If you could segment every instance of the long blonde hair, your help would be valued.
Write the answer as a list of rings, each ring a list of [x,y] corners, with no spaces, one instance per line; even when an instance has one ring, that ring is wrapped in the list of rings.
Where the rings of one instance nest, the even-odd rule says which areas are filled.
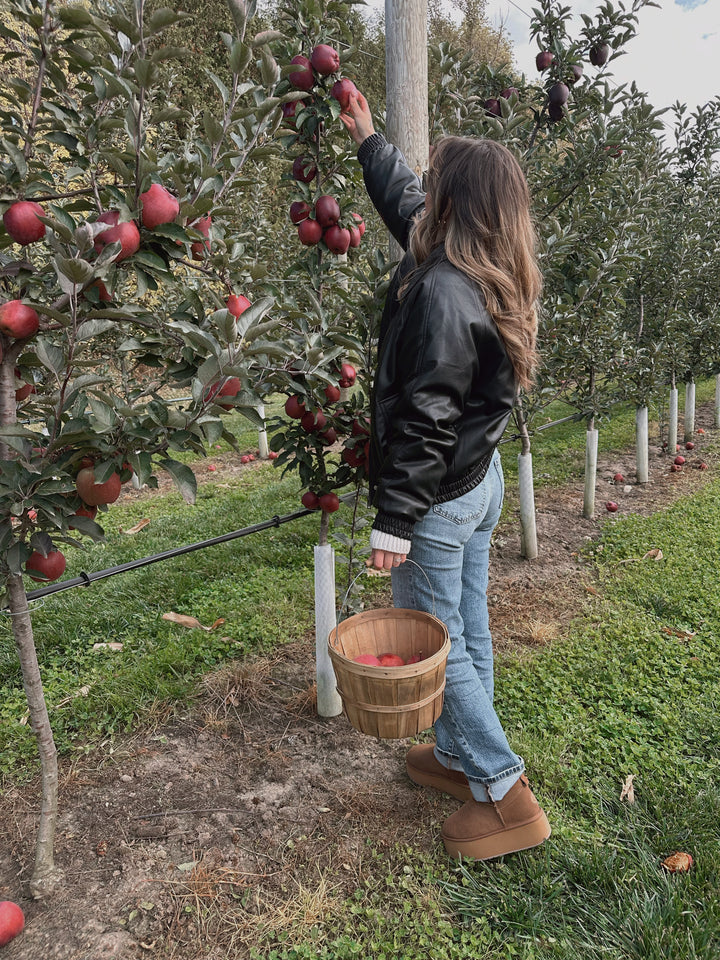
[[[530,214],[529,192],[523,171],[512,153],[497,141],[449,136],[440,140],[433,149],[427,179],[430,204],[416,222],[409,245],[418,266],[444,241],[447,259],[481,287],[489,314],[495,323],[513,367],[518,387],[530,387],[536,363],[537,305],[543,283],[536,259],[536,236]]]

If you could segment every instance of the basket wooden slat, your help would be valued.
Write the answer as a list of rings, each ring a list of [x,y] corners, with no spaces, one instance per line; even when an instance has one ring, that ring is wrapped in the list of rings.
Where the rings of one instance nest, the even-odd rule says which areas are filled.
[[[425,612],[399,608],[380,608],[349,617],[330,632],[328,646],[345,712],[351,725],[362,733],[385,739],[392,739],[413,736],[433,725],[442,710],[446,660],[451,646],[447,628],[438,618]],[[372,654],[379,656],[385,653],[395,653],[405,660],[419,652],[425,659],[400,667],[380,667],[354,663],[354,658],[361,654]]]

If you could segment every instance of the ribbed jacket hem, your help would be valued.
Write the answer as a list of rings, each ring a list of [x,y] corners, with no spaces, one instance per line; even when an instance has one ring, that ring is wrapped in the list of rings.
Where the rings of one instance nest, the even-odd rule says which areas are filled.
[[[372,525],[373,529],[407,541],[411,541],[414,524],[412,521],[385,513],[379,509]]]
[[[358,162],[362,165],[372,153],[379,149],[387,143],[386,138],[381,134],[376,132],[367,137],[358,148],[357,156]]]
[[[409,553],[411,545],[411,540],[398,537],[373,528],[370,537],[370,546],[371,550],[379,550],[399,554],[405,554]]]
[[[463,477],[456,479],[449,483],[441,484],[433,503],[443,503],[463,495],[473,489],[482,482],[492,461],[495,450],[493,449],[474,467]]]

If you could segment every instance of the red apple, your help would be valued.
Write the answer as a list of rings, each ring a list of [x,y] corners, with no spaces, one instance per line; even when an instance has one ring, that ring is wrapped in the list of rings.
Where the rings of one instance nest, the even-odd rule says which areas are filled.
[[[320,437],[326,445],[331,445],[337,442],[337,433],[335,428],[331,427],[324,431],[325,432],[320,433]]]
[[[565,83],[559,82],[551,86],[548,91],[548,99],[551,104],[556,104],[561,106],[567,102],[569,95],[569,88]]]
[[[330,384],[325,387],[324,391],[325,395],[329,402],[333,403],[338,401],[340,398],[340,388],[334,385]]]
[[[350,387],[355,383],[356,377],[356,372],[354,367],[348,363],[343,363],[341,366],[339,385],[342,388],[346,388]]]
[[[212,220],[210,214],[198,219],[189,225],[208,239],[201,241],[196,241],[191,244],[191,254],[193,259],[198,260],[203,259],[204,255],[210,252],[211,243],[209,237]]]
[[[281,108],[281,112],[284,119],[292,119],[295,117],[299,103],[303,103],[300,101],[294,100],[283,103]]]
[[[340,216],[340,208],[336,199],[330,195],[321,195],[315,203],[315,218],[322,227],[326,228],[336,224]]]
[[[330,252],[339,255],[345,254],[349,248],[351,238],[350,231],[346,228],[342,228],[337,224],[333,224],[324,231],[322,238]]]
[[[141,240],[138,228],[134,221],[119,221],[119,211],[106,211],[98,216],[97,222],[110,225],[96,235],[94,245],[96,252],[100,253],[108,244],[120,242],[120,249],[115,257],[115,261],[119,262],[133,255],[139,249]]]
[[[279,455],[278,452],[274,451],[269,451],[267,455],[268,460],[273,460],[277,459]]]
[[[25,922],[23,911],[16,903],[9,901],[2,901],[0,904],[0,948],[6,945],[12,940],[23,930]]]
[[[693,450],[695,445],[693,441],[689,441],[685,443],[685,449],[688,450]]]
[[[490,115],[500,117],[501,113],[500,101],[496,98],[490,98],[485,100],[483,105],[486,112]]]
[[[549,68],[554,59],[554,53],[547,51],[541,51],[536,56],[536,68],[541,72]]]
[[[617,483],[623,483],[625,478],[622,474],[623,473],[616,473],[613,478],[614,482]]]
[[[317,176],[317,167],[311,158],[300,155],[294,159],[292,169],[292,175],[295,180],[305,183],[309,183]]]
[[[313,50],[311,54],[310,61],[312,67],[320,76],[327,76],[338,71],[340,67],[340,58],[338,52],[332,47],[326,44],[319,44]]]
[[[680,466],[684,465],[686,461],[684,457],[680,455],[678,455],[674,460],[674,464]]]
[[[345,463],[354,468],[360,467],[364,464],[366,459],[362,447],[358,445],[351,447],[345,447],[342,452],[341,458]]]
[[[222,409],[228,411],[233,409],[234,404],[229,404],[219,403],[217,398],[222,397],[229,397],[233,398],[240,392],[242,385],[238,377],[228,377],[221,383],[217,382],[209,387],[205,396],[206,400],[214,399]]]
[[[355,419],[352,424],[351,433],[352,436],[363,436],[361,435],[369,436],[370,432],[370,421],[366,416],[363,420]]]
[[[31,578],[36,581],[53,581],[58,579],[63,573],[66,567],[66,560],[64,554],[60,551],[56,549],[51,549],[46,558],[42,553],[35,551],[31,554],[26,563],[26,571]],[[36,571],[40,575],[36,576],[29,571]]]
[[[406,664],[411,664],[423,661],[425,659],[421,653],[415,653],[406,660]]]
[[[23,383],[23,385],[15,390],[15,397],[17,402],[21,402],[27,398],[31,394],[36,393],[35,383],[22,381],[22,377],[20,369],[16,367],[14,371],[15,378]]]
[[[327,420],[322,411],[318,409],[315,413],[311,410],[307,410],[300,419],[301,426],[309,433],[323,430],[327,424]]]
[[[342,109],[346,110],[349,105],[350,96],[358,93],[357,88],[353,82],[346,77],[335,82],[330,92],[332,97],[338,100]]]
[[[16,339],[22,339],[36,335],[39,328],[39,318],[37,312],[20,300],[11,300],[0,305],[0,332]]]
[[[518,89],[512,86],[507,88],[506,88],[501,92],[500,97],[505,99],[509,99],[513,95],[518,95]]]
[[[618,504],[613,501],[608,501],[606,504],[606,510],[609,512],[616,512],[618,509]]]
[[[119,473],[113,473],[104,483],[96,483],[94,469],[90,467],[85,467],[79,471],[76,480],[76,489],[84,503],[90,506],[114,503],[120,495],[122,485]]]
[[[301,419],[306,411],[303,403],[298,396],[290,396],[287,400],[284,407],[286,415],[294,419]]]
[[[294,201],[290,207],[290,218],[293,223],[297,224],[307,219],[309,216],[312,209],[308,203],[304,201]]]
[[[704,435],[705,432],[703,428],[702,427],[698,427],[696,432],[700,435]]]
[[[405,662],[399,655],[391,653],[387,653],[379,656],[379,662],[382,667],[397,667],[405,665]]]
[[[102,280],[97,279],[90,284],[89,285],[84,292],[85,293],[89,290],[96,290],[99,302],[111,302],[113,298]]]
[[[598,43],[590,49],[589,56],[590,62],[595,66],[603,66],[607,61],[610,55],[611,49],[608,43]]]
[[[338,496],[334,493],[327,493],[319,496],[319,505],[322,510],[327,513],[331,513],[337,511],[339,508],[340,502]]]
[[[315,79],[313,74],[310,60],[304,56],[299,54],[291,59],[291,64],[297,65],[299,69],[288,74],[288,79],[291,85],[297,89],[309,92],[315,84]]]
[[[178,200],[164,187],[158,183],[152,183],[148,190],[140,195],[141,219],[143,226],[150,230],[158,226],[169,223],[175,220],[179,213],[180,206]]]
[[[380,661],[376,655],[370,654],[362,654],[354,658],[354,662],[365,665],[378,666],[380,665]]]
[[[43,238],[46,232],[45,224],[37,217],[45,215],[42,206],[36,202],[23,200],[12,203],[3,215],[3,223],[8,234],[16,243],[27,245]]]
[[[237,318],[247,309],[251,306],[251,301],[243,295],[239,295],[231,294],[228,299],[226,305],[229,312]]]
[[[551,121],[556,122],[563,120],[564,116],[563,106],[559,104],[553,103],[548,103],[548,114]]]
[[[322,239],[323,233],[323,229],[317,221],[313,219],[306,219],[298,224],[298,237],[303,245],[311,246],[316,244]]]
[[[580,64],[572,64],[570,68],[571,74],[568,79],[568,83],[574,84],[582,78],[583,74],[583,66]]]
[[[708,469],[708,465],[706,462],[702,461],[697,464],[697,469],[704,471]]]
[[[75,511],[75,516],[82,517],[88,517],[94,521],[98,511],[98,506],[90,506],[83,504]],[[70,523],[69,523],[69,529],[73,530],[77,528]]]
[[[358,227],[354,226],[350,226],[348,229],[350,234],[349,248],[356,248],[360,246],[362,235]]]
[[[241,455],[240,460],[241,464],[246,464],[252,461],[249,455]]]
[[[366,228],[365,222],[360,214],[353,212],[351,215],[352,219],[356,222],[357,227],[360,232],[361,237],[364,235]]]
[[[316,493],[312,491],[306,491],[301,498],[301,502],[307,509],[314,510],[319,509],[320,501]]]

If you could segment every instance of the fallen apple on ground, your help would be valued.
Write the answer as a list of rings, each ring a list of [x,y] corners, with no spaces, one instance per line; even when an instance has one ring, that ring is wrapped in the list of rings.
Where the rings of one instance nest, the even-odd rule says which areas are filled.
[[[25,918],[22,909],[15,903],[11,901],[2,901],[0,904],[0,948],[11,942],[23,929],[25,924]]]
[[[618,472],[614,475],[613,479],[615,483],[620,483],[624,482],[624,478],[623,474]]]
[[[606,504],[606,510],[609,512],[616,512],[618,509],[618,504],[613,501],[608,501]]]
[[[680,455],[675,458],[674,463],[675,464],[680,466],[684,465],[686,461],[684,457],[685,456]]]

